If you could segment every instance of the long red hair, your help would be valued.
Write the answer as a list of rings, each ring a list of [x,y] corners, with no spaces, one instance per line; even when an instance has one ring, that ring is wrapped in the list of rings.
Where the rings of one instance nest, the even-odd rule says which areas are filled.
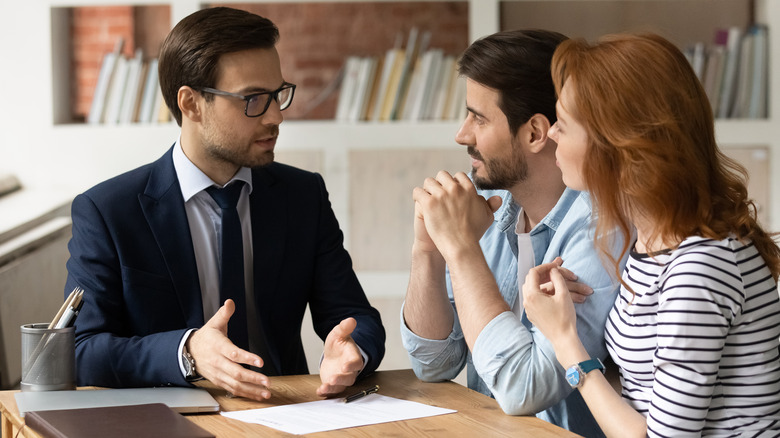
[[[720,151],[715,140],[713,113],[704,90],[686,58],[674,45],[660,36],[620,34],[605,37],[593,45],[581,40],[567,40],[560,44],[553,57],[551,71],[558,96],[565,83],[574,103],[565,109],[584,126],[588,135],[587,160],[583,165],[583,179],[593,199],[597,218],[596,243],[612,264],[619,279],[618,262],[629,248],[632,228],[629,216],[639,215],[653,225],[653,234],[647,238],[674,248],[684,239],[693,235],[722,240],[732,233],[739,239],[752,241],[769,267],[776,281],[780,272],[780,250],[773,239],[757,222],[755,205],[748,197],[746,185],[747,173],[743,167]],[[609,231],[616,229],[623,235],[625,243],[619,258],[607,252]]]

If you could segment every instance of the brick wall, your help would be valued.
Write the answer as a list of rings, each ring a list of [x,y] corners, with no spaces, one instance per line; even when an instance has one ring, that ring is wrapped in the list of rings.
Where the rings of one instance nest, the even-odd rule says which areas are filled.
[[[336,77],[347,56],[352,55],[366,56],[371,55],[382,56],[401,36],[404,46],[411,27],[432,32],[430,47],[438,47],[450,54],[460,54],[468,44],[468,3],[459,1],[447,2],[388,2],[239,4],[225,5],[247,10],[269,18],[280,28],[281,38],[278,47],[285,79],[298,85],[294,105],[284,113],[287,119],[330,119],[334,117],[338,93],[333,94],[314,109],[310,105]],[[130,57],[138,46],[144,50],[145,57],[157,57],[159,45],[170,29],[170,10],[168,6],[116,6],[112,7],[80,7],[72,9],[72,19],[74,84],[72,109],[75,120],[84,119],[88,114],[103,55],[112,50],[118,37],[123,37],[125,42],[123,53]]]
[[[133,8],[129,6],[118,6],[114,7],[84,7],[74,8],[71,12],[72,25],[71,29],[72,41],[72,63],[74,83],[72,92],[73,112],[76,119],[84,119],[88,113],[91,105],[93,92],[99,73],[104,54],[112,51],[116,42],[120,37],[124,39],[124,53],[129,56],[134,51],[133,24]]]
[[[298,85],[294,104],[285,114],[286,118],[330,119],[334,117],[338,93],[333,94],[316,108],[309,109],[307,103],[312,103],[336,77],[348,55],[367,56],[371,55],[382,56],[394,43],[399,33],[405,45],[411,27],[432,32],[431,47],[443,48],[446,53],[459,54],[468,46],[468,4],[464,2],[352,2],[344,3],[233,4],[229,6],[247,10],[269,18],[279,27],[281,36],[278,47],[285,79]]]
[[[83,120],[89,112],[95,87],[104,55],[113,50],[118,39],[123,38],[123,54],[127,57],[132,57],[137,47],[143,50],[145,60],[158,56],[160,45],[170,29],[170,10],[168,6],[112,6],[108,7],[79,7],[71,9],[72,63],[74,82],[72,92],[72,109],[74,120]]]

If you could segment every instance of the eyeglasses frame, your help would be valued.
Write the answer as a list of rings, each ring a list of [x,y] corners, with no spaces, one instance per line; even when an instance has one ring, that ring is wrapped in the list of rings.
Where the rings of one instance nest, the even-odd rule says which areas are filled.
[[[192,87],[201,92],[217,95],[237,98],[245,101],[246,103],[244,112],[245,116],[252,118],[260,117],[266,113],[270,105],[272,99],[278,102],[279,94],[286,89],[291,89],[291,95],[289,104],[284,108],[280,108],[280,112],[286,109],[291,105],[295,93],[296,85],[285,81],[279,88],[273,91],[262,92],[243,95],[229,92],[208,87]],[[267,95],[269,96],[262,111],[256,115],[248,115],[248,107],[251,99],[262,95]]]

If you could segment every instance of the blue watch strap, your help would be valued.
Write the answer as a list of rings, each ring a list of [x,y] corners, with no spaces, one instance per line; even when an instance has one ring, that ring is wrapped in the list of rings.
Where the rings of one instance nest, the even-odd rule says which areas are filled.
[[[599,358],[594,358],[581,362],[578,364],[584,375],[594,370],[599,369],[604,373],[605,367]]]
[[[605,368],[602,362],[597,358],[593,358],[574,365],[568,368],[565,375],[567,382],[574,388],[578,388],[582,385],[586,375],[591,371],[599,368],[603,373]]]

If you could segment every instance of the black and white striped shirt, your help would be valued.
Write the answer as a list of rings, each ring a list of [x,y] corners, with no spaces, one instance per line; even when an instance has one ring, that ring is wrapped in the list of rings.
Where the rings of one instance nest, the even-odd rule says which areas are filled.
[[[653,257],[643,254],[631,253],[623,277],[637,295],[623,287],[609,316],[606,331],[607,347],[621,371],[624,399],[647,418],[648,436],[780,436],[780,355],[778,349],[780,333],[780,303],[776,282],[754,246],[730,238],[719,241],[697,237],[687,238],[675,251]]]

